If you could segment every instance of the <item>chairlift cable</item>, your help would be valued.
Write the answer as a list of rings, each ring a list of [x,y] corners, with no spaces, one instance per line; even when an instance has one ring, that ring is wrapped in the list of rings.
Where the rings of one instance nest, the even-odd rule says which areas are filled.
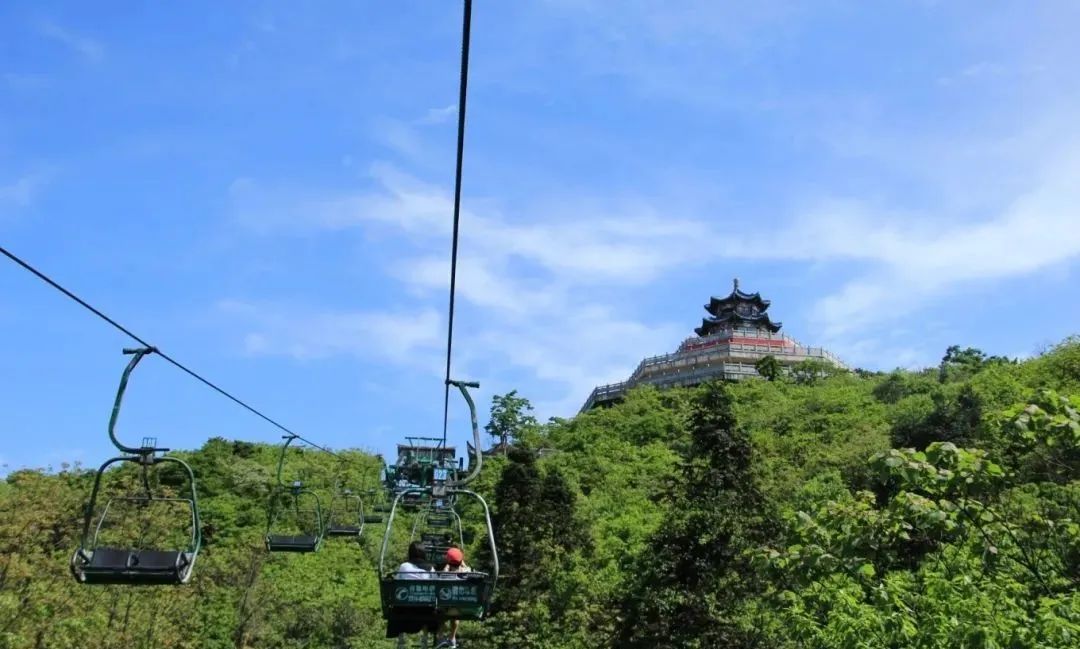
[[[471,27],[471,0],[464,0],[459,97],[457,116],[458,120],[453,218],[449,298],[446,366],[444,389],[443,438],[444,447],[447,438],[453,333],[457,263],[459,235],[464,145],[469,55]]]
[[[311,446],[331,454],[340,459],[345,459],[328,448],[312,442],[225,390],[151,344],[83,299],[1,245],[0,253],[83,307],[121,332],[147,348],[153,349],[160,357],[198,381],[275,427],[293,436]]]

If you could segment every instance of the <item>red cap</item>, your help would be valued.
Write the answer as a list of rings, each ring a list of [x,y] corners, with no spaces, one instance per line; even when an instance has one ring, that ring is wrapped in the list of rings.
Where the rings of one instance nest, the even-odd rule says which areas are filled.
[[[457,548],[450,548],[447,552],[446,556],[447,562],[451,565],[460,565],[463,561],[463,554],[461,550]]]

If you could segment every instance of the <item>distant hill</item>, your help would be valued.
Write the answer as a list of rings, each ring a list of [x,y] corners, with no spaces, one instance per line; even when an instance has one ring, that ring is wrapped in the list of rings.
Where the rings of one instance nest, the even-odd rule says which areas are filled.
[[[1017,362],[951,347],[939,367],[920,372],[809,374],[660,391],[648,386],[632,390],[619,405],[544,424],[519,416],[506,454],[487,458],[478,489],[492,503],[502,570],[494,614],[485,624],[462,624],[462,647],[560,649],[662,647],[1067,647],[1080,639],[1080,342],[1071,338],[1034,359]],[[268,556],[262,546],[267,499],[278,453],[276,447],[213,439],[196,451],[179,453],[197,473],[206,545],[189,586],[149,588],[78,586],[67,572],[92,474],[79,467],[52,473],[17,470],[0,483],[0,649],[142,647],[282,648],[393,647],[383,636],[375,566],[382,527],[369,524],[360,543],[329,539],[316,555]],[[286,469],[327,495],[335,482],[363,490],[375,485],[380,461],[365,453],[345,451],[345,462],[320,451],[292,455]],[[120,531],[167,538],[173,511],[134,513],[134,524]],[[469,563],[491,562],[479,541],[479,509],[461,507],[470,528]],[[110,484],[138,489],[137,474],[128,468],[110,475]],[[409,534],[407,517],[394,540],[397,553]],[[178,487],[167,474],[162,489]]]

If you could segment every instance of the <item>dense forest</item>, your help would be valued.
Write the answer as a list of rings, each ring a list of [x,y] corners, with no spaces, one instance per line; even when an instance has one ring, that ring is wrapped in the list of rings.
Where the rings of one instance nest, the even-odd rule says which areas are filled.
[[[790,373],[766,371],[767,379],[672,390],[636,389],[616,406],[543,423],[532,418],[527,400],[513,393],[494,398],[488,430],[504,451],[486,463],[478,489],[491,502],[503,571],[488,621],[462,624],[461,646],[481,648],[956,647],[1063,648],[1080,644],[1080,341],[1072,339],[1022,363],[988,356],[975,349],[949,348],[939,367],[917,372],[844,372],[809,363]],[[12,471],[0,485],[0,649],[141,647],[284,648],[390,647],[380,615],[376,566],[383,528],[370,523],[358,542],[329,539],[316,554],[269,556],[261,544],[278,449],[271,446],[212,438],[199,450],[176,454],[190,463],[197,476],[205,544],[190,585],[175,587],[79,586],[67,571],[93,475],[84,468]],[[290,456],[289,471],[324,490],[337,483],[374,487],[379,460],[355,451],[337,457],[309,449]],[[175,512],[136,512],[128,532],[165,535]],[[484,567],[475,509],[465,509],[469,562]],[[115,490],[137,487],[138,474],[128,467],[108,476]],[[180,490],[167,473],[156,487]],[[405,521],[394,548],[408,538]]]

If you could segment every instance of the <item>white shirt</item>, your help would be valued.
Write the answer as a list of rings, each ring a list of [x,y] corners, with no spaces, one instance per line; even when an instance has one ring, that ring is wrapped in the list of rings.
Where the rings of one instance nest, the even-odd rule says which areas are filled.
[[[399,579],[427,579],[431,578],[431,573],[430,571],[410,562],[405,562],[400,564],[396,577]]]

